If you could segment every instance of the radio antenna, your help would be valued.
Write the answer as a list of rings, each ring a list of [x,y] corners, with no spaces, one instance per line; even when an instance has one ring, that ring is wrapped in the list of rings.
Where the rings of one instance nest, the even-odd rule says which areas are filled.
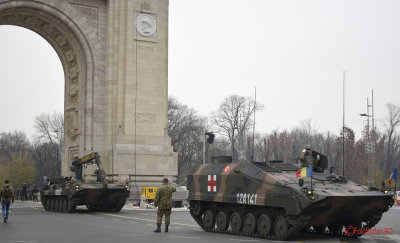
[[[256,115],[257,106],[256,101],[256,86],[255,88],[255,93],[254,108],[254,114],[253,129],[253,136],[252,151],[252,162],[254,162],[254,158],[255,142],[255,131]]]
[[[342,144],[343,148],[342,155],[343,156],[342,161],[342,168],[343,166],[342,172],[343,178],[345,174],[345,71],[343,71],[343,116],[342,133]]]

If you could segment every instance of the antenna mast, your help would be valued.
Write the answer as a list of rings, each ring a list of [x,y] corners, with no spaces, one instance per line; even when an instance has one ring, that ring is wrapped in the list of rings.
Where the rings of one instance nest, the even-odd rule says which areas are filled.
[[[255,142],[255,132],[256,112],[257,107],[255,106],[257,106],[256,103],[256,86],[255,88],[255,93],[254,108],[254,114],[253,129],[253,136],[252,151],[252,162],[254,162],[254,158]]]
[[[344,135],[345,131],[345,71],[343,71],[343,117],[342,132],[342,136],[343,148],[342,152],[343,156],[342,161],[342,174],[344,177],[345,171],[345,133]]]

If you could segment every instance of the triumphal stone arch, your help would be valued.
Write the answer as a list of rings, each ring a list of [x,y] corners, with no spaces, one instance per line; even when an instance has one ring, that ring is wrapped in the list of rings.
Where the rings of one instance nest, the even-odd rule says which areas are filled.
[[[173,152],[167,132],[168,66],[168,0],[59,0],[13,1],[0,0],[0,24],[21,26],[38,33],[52,45],[60,58],[65,73],[65,144],[62,169],[63,176],[72,175],[69,169],[72,160],[93,151],[99,152],[105,169],[114,181],[122,182],[131,175],[131,180],[138,183],[161,182],[160,177],[167,176],[173,179],[177,174],[177,156]],[[84,173],[89,177],[92,172],[88,171]]]

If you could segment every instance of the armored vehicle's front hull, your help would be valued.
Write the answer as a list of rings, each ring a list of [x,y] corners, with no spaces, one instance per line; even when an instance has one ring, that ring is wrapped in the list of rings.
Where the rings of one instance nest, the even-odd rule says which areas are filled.
[[[309,223],[309,226],[345,225],[358,226],[363,222],[368,223],[368,227],[374,226],[377,222],[372,225],[372,219],[377,217],[381,218],[382,214],[387,211],[390,205],[392,205],[392,198],[389,196],[330,196],[332,197],[327,197],[322,201],[315,204],[312,204],[308,207],[304,209],[304,213],[311,215]]]

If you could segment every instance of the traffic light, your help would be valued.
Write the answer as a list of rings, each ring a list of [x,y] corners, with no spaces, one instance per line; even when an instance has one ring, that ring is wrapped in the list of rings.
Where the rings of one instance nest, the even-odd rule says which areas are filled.
[[[207,142],[210,144],[212,144],[214,140],[215,136],[215,134],[211,132],[207,133],[204,134],[207,135],[208,135]]]

